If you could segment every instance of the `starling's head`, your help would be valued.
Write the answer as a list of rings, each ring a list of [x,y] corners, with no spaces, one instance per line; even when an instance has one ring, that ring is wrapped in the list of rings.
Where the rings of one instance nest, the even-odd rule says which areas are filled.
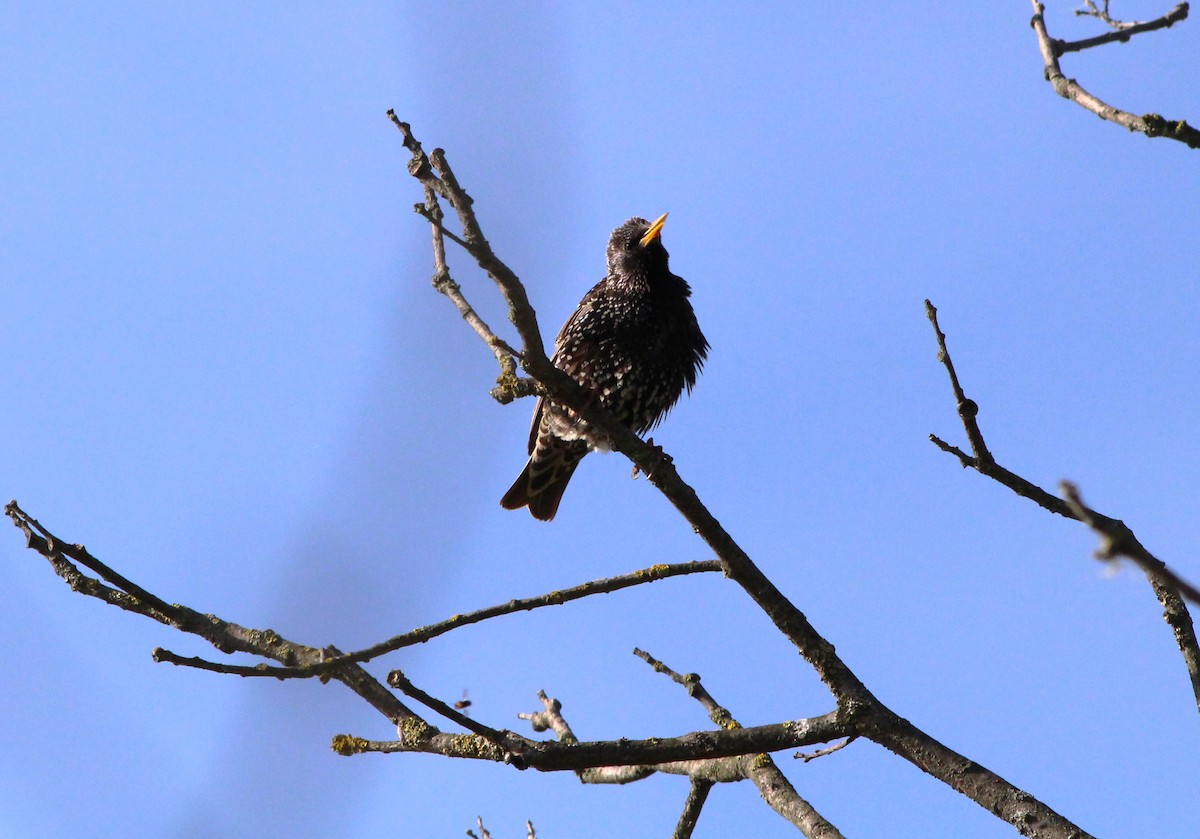
[[[667,270],[668,254],[661,241],[661,232],[668,214],[664,214],[653,222],[639,217],[631,218],[612,232],[607,249],[607,261],[609,274],[644,274],[648,272]]]

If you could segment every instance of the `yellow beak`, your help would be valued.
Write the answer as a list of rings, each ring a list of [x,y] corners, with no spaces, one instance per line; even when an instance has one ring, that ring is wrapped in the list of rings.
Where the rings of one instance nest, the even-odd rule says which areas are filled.
[[[661,232],[669,213],[665,213],[655,220],[640,241],[642,248],[647,246],[661,235]]]

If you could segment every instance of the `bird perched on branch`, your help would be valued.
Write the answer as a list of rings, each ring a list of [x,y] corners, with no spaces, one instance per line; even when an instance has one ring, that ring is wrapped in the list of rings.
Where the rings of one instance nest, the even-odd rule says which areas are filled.
[[[699,327],[690,300],[690,285],[668,269],[668,253],[660,240],[666,213],[653,222],[633,217],[612,232],[607,248],[607,275],[586,294],[557,337],[552,362],[571,376],[638,435],[653,428],[676,403],[686,388],[690,393],[710,347]],[[528,447],[530,458],[521,474],[500,502],[507,510],[527,506],[535,519],[553,520],[569,480],[583,457],[591,450],[608,450],[607,441],[598,438],[572,410],[543,397],[538,400],[532,422]]]

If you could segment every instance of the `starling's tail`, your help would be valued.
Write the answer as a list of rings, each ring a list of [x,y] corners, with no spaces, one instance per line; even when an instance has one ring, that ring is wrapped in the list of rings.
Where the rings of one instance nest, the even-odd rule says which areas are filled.
[[[558,446],[549,451],[538,448],[530,458],[521,474],[500,501],[504,508],[513,510],[527,505],[534,518],[547,522],[554,518],[564,492],[575,470],[588,450],[587,445]]]

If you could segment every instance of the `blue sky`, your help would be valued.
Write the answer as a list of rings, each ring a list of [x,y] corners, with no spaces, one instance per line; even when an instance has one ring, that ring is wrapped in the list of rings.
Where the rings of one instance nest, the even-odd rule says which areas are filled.
[[[586,459],[550,526],[497,504],[523,463],[530,401],[502,408],[489,398],[495,361],[431,287],[428,229],[409,209],[421,197],[386,109],[392,106],[429,148],[444,146],[496,250],[523,279],[549,336],[601,274],[607,233],[628,216],[672,213],[663,235],[713,348],[699,387],[654,434],[711,509],[879,696],[897,712],[1101,836],[1200,833],[1194,795],[1200,740],[1184,667],[1147,584],[1129,568],[1112,575],[1090,558],[1095,539],[938,453],[927,434],[963,441],[921,301],[931,297],[999,462],[1047,487],[1071,477],[1098,510],[1126,519],[1150,549],[1193,579],[1198,487],[1196,152],[1127,133],[1054,96],[1044,80],[1026,4],[887,5],[699,4],[212,4],[177,8],[68,4],[9,7],[0,35],[0,273],[4,278],[0,493],[161,597],[311,644],[355,648],[452,614],[657,563],[708,557],[684,521],[617,455]],[[684,779],[662,776],[622,788],[421,756],[336,757],[327,744],[336,732],[388,739],[388,724],[340,686],[241,680],[151,663],[150,649],[219,656],[199,641],[70,593],[14,531],[0,543],[8,601],[0,616],[8,657],[0,688],[8,760],[0,762],[0,834],[18,836],[456,836],[482,815],[495,836],[580,835],[669,835],[687,793]],[[715,576],[686,578],[477,626],[382,661],[447,700],[469,688],[476,719],[504,727],[549,691],[583,739],[678,734],[709,725],[700,706],[629,653],[637,645],[704,683],[746,725],[820,714],[833,706],[815,677],[736,588]],[[795,786],[848,835],[1010,837],[1012,829],[871,743],[808,764],[778,757]],[[1066,73],[1126,109],[1200,120],[1196,22],[1063,60]],[[746,783],[714,790],[696,836],[794,835]],[[451,270],[492,326],[506,326],[488,279],[452,251]],[[1094,34],[1069,3],[1051,3],[1047,22],[1059,38]],[[1164,6],[1129,2],[1114,13],[1151,18]]]

